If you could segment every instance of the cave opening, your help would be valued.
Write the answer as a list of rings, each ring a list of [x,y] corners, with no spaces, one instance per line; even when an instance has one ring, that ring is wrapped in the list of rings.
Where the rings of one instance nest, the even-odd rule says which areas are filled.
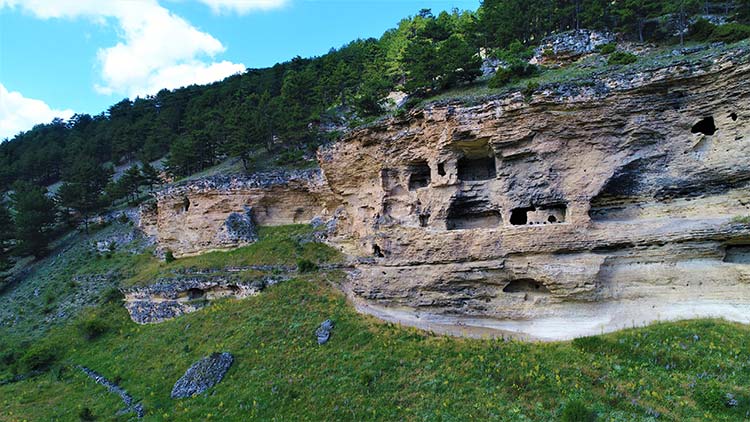
[[[549,290],[541,283],[533,279],[529,278],[521,279],[512,280],[503,288],[503,292],[510,293],[516,293],[520,292],[531,293],[549,293]]]
[[[445,176],[446,174],[445,167],[445,163],[441,162],[442,163],[438,163],[437,167],[437,171],[440,176]]]
[[[427,227],[429,223],[430,215],[431,214],[420,214],[419,217],[419,221],[420,227]]]
[[[183,199],[182,204],[182,210],[183,212],[187,212],[189,210],[191,203],[188,197],[186,195]]]
[[[485,198],[465,197],[459,197],[451,203],[448,212],[446,223],[447,230],[457,230],[481,228],[494,228],[502,225],[502,216],[500,211]]]
[[[206,294],[204,290],[197,288],[191,288],[187,290],[187,296],[189,300],[195,300],[204,298],[205,294]]]
[[[458,178],[462,181],[480,181],[494,179],[496,176],[496,166],[494,156],[489,157],[473,158],[464,157],[458,161]]]
[[[411,164],[409,167],[409,190],[414,190],[426,187],[430,184],[431,180],[431,171],[429,166],[426,161],[422,161]]]
[[[729,117],[734,121],[736,121],[738,118],[738,116],[736,112],[731,112],[733,113],[730,113]]]
[[[380,258],[384,258],[385,256],[382,250],[379,245],[375,244],[373,244],[373,255],[376,257]]]
[[[547,220],[550,223],[556,223],[558,221],[557,219],[554,215],[550,215]]]
[[[710,136],[714,134],[717,130],[713,116],[709,116],[703,118],[692,126],[691,131],[692,134],[701,133]]]
[[[528,222],[528,217],[527,213],[531,211],[532,212],[537,210],[533,207],[525,207],[513,209],[511,213],[510,221],[511,225],[526,225]]]
[[[723,262],[729,263],[740,264],[750,264],[750,245],[730,245],[726,247],[724,258],[723,257]]]

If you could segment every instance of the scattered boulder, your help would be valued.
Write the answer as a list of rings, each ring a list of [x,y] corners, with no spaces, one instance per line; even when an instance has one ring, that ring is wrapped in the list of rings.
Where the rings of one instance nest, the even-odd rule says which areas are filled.
[[[333,320],[327,319],[317,328],[315,333],[317,337],[317,341],[319,345],[327,343],[330,338],[331,334],[334,325]]]
[[[226,235],[228,239],[234,241],[253,242],[257,240],[257,229],[253,220],[252,207],[245,207],[245,213],[231,213],[225,221]]]
[[[180,398],[187,398],[204,392],[221,381],[233,362],[233,357],[230,353],[225,352],[221,353],[214,353],[200,360],[191,366],[179,380],[175,383],[170,396],[175,399]]]

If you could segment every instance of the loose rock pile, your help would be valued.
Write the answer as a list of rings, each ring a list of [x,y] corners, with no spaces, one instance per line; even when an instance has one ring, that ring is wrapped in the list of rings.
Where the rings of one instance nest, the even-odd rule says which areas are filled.
[[[233,362],[233,356],[229,353],[226,352],[222,353],[216,353],[204,358],[192,365],[180,379],[176,382],[171,393],[171,398],[187,398],[204,392],[221,381]]]

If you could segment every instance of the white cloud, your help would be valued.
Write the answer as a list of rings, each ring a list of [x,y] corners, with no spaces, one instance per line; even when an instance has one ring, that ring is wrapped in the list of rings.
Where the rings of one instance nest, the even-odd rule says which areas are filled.
[[[59,117],[65,119],[69,118],[74,114],[72,110],[56,110],[51,108],[43,101],[24,97],[20,92],[9,92],[4,85],[0,83],[0,140],[7,138],[11,138],[19,132],[31,129],[35,124],[51,122],[54,118]]]
[[[131,97],[154,94],[163,88],[174,88],[195,83],[206,83],[216,81],[244,70],[246,66],[225,61],[217,62],[213,60],[215,56],[226,51],[222,43],[211,35],[201,31],[182,18],[172,13],[153,0],[0,0],[0,6],[20,7],[42,19],[83,17],[105,24],[112,21],[116,24],[120,40],[115,46],[99,49],[97,57],[101,73],[101,82],[94,85],[97,91],[104,94],[123,94]],[[275,0],[257,0],[248,3],[273,3]],[[219,3],[244,3],[215,0]]]
[[[205,4],[211,8],[213,12],[219,14],[225,12],[234,12],[240,14],[245,14],[252,11],[261,10],[269,10],[282,7],[289,2],[286,0],[199,0],[200,2]]]

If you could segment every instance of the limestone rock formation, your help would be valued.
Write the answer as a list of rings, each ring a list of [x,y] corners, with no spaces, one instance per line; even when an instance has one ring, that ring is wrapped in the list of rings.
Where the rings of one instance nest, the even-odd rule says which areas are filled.
[[[527,99],[518,92],[477,103],[443,102],[352,132],[343,140],[318,154],[329,186],[345,211],[338,222],[339,238],[351,238],[347,252],[363,257],[347,288],[361,309],[389,319],[453,333],[460,326],[468,334],[487,334],[486,328],[542,339],[566,338],[608,331],[660,319],[718,316],[750,323],[750,227],[735,218],[750,214],[750,118],[749,51],[742,49],[698,62],[679,62],[647,71],[603,77],[586,86],[549,86]]]
[[[573,30],[551,35],[545,38],[535,50],[534,55],[530,61],[532,64],[557,65],[569,63],[587,54],[594,52],[597,47],[615,41],[615,35],[611,33],[593,31],[586,29]]]
[[[242,176],[220,176],[181,183],[160,191],[155,201],[145,204],[141,211],[140,227],[147,234],[154,237],[162,250],[169,250],[177,257],[192,255],[210,250],[228,249],[248,244],[255,240],[254,225],[278,225],[309,222],[313,217],[325,215],[327,211],[325,200],[331,196],[319,170],[263,173],[248,177]]]
[[[155,284],[145,287],[137,287],[123,290],[126,308],[134,322],[143,324],[160,322],[199,310],[208,305],[210,301],[223,298],[243,298],[256,295],[268,286],[276,284],[285,278],[278,276],[264,276],[252,281],[244,281],[234,277],[222,275],[202,274],[189,274],[191,275],[159,280]]]
[[[225,352],[223,353],[214,353],[200,360],[191,366],[179,380],[175,384],[171,393],[171,398],[187,398],[197,394],[200,394],[220,382],[233,363],[234,357],[229,353]]]
[[[236,244],[218,236],[228,215],[252,205],[259,225],[308,220],[319,215],[329,219],[331,231],[326,240],[359,260],[345,288],[359,309],[387,319],[439,331],[468,335],[513,335],[536,339],[561,339],[613,330],[656,320],[716,316],[750,323],[750,227],[742,217],[750,214],[750,55],[749,49],[741,47],[700,60],[677,60],[645,70],[599,76],[587,84],[556,84],[545,86],[530,96],[515,92],[473,102],[443,101],[353,131],[317,155],[323,173],[310,172],[308,178],[286,178],[278,183],[241,183],[236,187],[192,184],[161,194],[156,212],[141,219],[163,245],[183,255]]]

